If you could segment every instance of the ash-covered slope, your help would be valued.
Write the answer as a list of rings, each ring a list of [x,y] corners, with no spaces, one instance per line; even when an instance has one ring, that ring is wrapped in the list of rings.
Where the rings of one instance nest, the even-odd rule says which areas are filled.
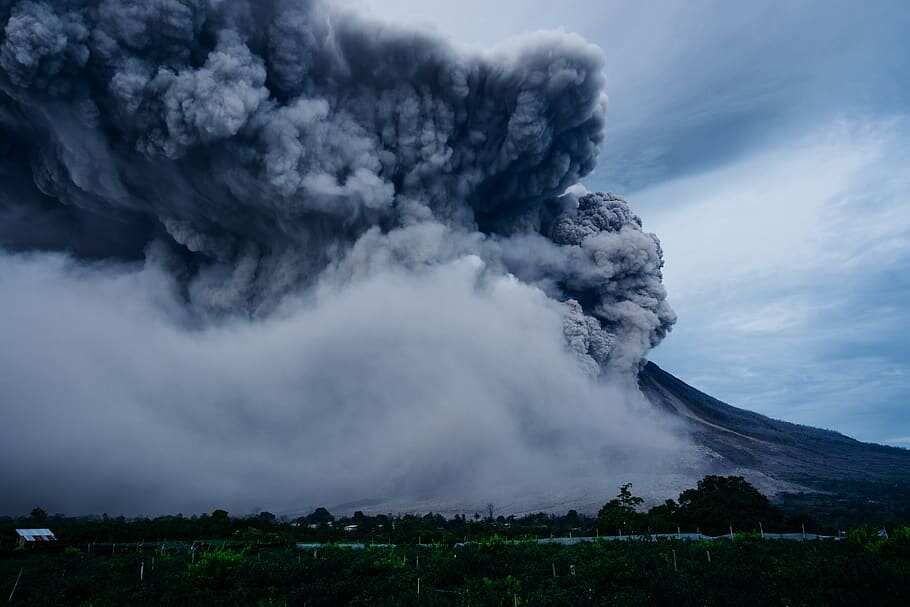
[[[782,489],[793,484],[815,489],[830,489],[852,483],[886,483],[910,486],[910,450],[861,442],[836,432],[775,420],[753,412],[733,407],[695,389],[648,361],[639,374],[640,388],[649,401],[656,406],[684,419],[690,427],[694,440],[714,455],[720,471],[734,469],[745,474],[768,478],[778,482]]]

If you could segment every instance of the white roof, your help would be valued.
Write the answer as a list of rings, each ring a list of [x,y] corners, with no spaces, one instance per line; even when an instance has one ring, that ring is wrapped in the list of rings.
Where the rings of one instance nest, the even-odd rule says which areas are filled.
[[[51,530],[45,528],[41,529],[16,529],[17,534],[25,540],[29,542],[36,541],[42,541],[55,540],[56,538]]]

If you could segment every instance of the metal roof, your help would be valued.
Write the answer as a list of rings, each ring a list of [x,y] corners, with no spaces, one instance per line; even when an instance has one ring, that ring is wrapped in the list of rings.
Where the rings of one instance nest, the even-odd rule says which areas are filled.
[[[56,537],[51,530],[45,528],[41,529],[16,529],[16,533],[27,542],[44,541],[55,541]]]

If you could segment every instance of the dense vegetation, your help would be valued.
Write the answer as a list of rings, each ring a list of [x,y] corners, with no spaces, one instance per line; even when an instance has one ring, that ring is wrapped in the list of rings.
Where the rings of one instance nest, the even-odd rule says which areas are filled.
[[[761,541],[756,531],[761,522],[765,531],[797,531],[808,525],[812,531],[831,531],[822,524],[774,505],[740,477],[709,477],[678,497],[646,510],[628,484],[593,517],[570,511],[564,515],[504,516],[492,504],[483,512],[446,518],[437,514],[335,517],[323,507],[297,520],[281,520],[269,513],[234,518],[222,509],[202,516],[145,518],[49,516],[39,508],[22,518],[0,520],[0,590],[5,600],[15,585],[13,604],[58,605],[337,605],[341,604],[430,605],[672,605],[903,605],[910,594],[910,528],[891,526],[889,538],[880,537],[878,526],[857,527],[839,541],[785,542]],[[602,542],[570,546],[542,545],[529,540],[542,537],[696,531],[720,535],[732,526],[738,532],[735,539],[709,542],[658,541]],[[14,548],[14,527],[51,527],[61,540],[54,546]],[[330,545],[297,550],[296,542],[359,542],[369,545],[362,551]]]
[[[845,541],[773,542],[746,537],[715,542],[609,542],[568,546],[489,542],[460,547],[406,547],[357,550],[333,548],[299,552],[284,548],[211,551],[194,555],[190,552],[86,554],[74,550],[53,554],[26,552],[0,560],[0,592],[9,593],[19,570],[25,571],[12,603],[23,605],[418,605],[741,605],[905,605],[910,592],[910,533],[902,532],[885,541],[869,535]]]

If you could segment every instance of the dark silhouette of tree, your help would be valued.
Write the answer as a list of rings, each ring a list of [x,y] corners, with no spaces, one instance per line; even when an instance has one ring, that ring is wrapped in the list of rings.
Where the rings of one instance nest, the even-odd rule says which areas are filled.
[[[680,494],[677,517],[688,525],[715,532],[724,532],[731,524],[735,530],[748,531],[758,530],[760,521],[768,528],[779,523],[781,519],[781,512],[771,504],[769,500],[741,476],[720,476],[710,475],[699,481],[696,488],[684,491]]]
[[[48,515],[46,511],[39,507],[35,507],[30,513],[30,519],[35,523],[44,523],[48,520]]]
[[[212,512],[211,517],[213,521],[221,523],[226,523],[229,519],[229,513],[225,510],[217,509]]]
[[[319,525],[328,524],[334,522],[335,518],[325,507],[319,507],[306,517],[306,521],[310,524],[315,524]]]
[[[486,507],[487,511],[487,520],[489,521],[493,521],[496,510],[495,505],[491,503],[488,503]]]
[[[276,519],[276,515],[272,513],[267,511],[262,511],[257,516],[257,521],[263,524],[268,525],[275,523]]]
[[[673,532],[678,530],[683,525],[679,515],[679,506],[673,499],[668,499],[662,504],[653,507],[647,512],[648,523],[652,530],[656,532]],[[695,529],[689,529],[687,525],[686,531],[694,531]]]
[[[642,515],[637,510],[644,502],[643,498],[633,495],[631,491],[632,484],[628,483],[621,486],[617,496],[602,507],[598,513],[598,525],[607,534],[615,533],[618,529],[624,532],[629,532],[638,528],[641,521]]]

